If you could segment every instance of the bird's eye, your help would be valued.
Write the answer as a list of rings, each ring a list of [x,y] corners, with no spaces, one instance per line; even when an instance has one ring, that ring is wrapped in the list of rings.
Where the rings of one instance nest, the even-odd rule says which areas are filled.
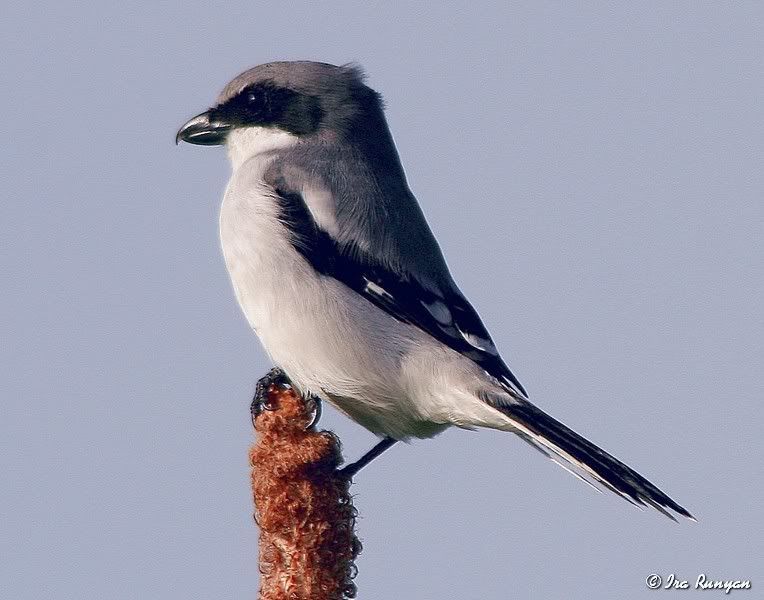
[[[247,101],[251,103],[254,103],[257,99],[257,95],[253,92],[248,92],[247,97]]]

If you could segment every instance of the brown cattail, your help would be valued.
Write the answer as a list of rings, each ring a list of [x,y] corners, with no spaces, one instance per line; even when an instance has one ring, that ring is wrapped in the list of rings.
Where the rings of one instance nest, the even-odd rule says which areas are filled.
[[[267,410],[262,411],[255,419],[256,442],[250,451],[251,475],[255,506],[255,517],[260,529],[259,556],[261,577],[259,600],[338,600],[355,597],[356,590],[353,580],[355,569],[354,561],[362,548],[354,532],[356,514],[349,491],[350,481],[335,471],[342,460],[339,440],[332,432],[305,429],[311,423],[312,411],[308,403],[290,388],[272,384],[266,391]]]

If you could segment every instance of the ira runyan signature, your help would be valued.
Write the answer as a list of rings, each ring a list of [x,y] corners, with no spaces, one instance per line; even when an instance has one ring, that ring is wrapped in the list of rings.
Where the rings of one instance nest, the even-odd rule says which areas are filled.
[[[646,582],[648,588],[653,589],[665,589],[684,590],[688,589],[707,590],[723,590],[725,594],[729,594],[732,590],[745,589],[751,589],[751,580],[718,580],[710,578],[704,573],[699,574],[693,583],[680,577],[672,573],[665,577],[665,581],[659,574],[652,574],[647,577]]]

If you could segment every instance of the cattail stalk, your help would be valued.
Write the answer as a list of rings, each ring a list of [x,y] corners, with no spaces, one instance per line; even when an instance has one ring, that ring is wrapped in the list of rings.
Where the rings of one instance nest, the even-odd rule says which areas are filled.
[[[342,460],[339,440],[332,432],[307,429],[313,416],[309,404],[291,388],[272,384],[267,390],[266,408],[255,419],[256,442],[250,451],[251,476],[255,507],[255,519],[260,529],[259,551],[260,581],[259,600],[338,600],[355,597],[355,559],[362,548],[354,532],[356,514],[349,491],[350,481],[335,471]]]

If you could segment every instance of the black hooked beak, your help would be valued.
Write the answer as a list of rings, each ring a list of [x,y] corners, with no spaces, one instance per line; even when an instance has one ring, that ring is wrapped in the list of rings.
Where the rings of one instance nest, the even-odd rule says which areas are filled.
[[[231,124],[211,118],[209,110],[196,116],[191,119],[180,128],[176,135],[176,146],[181,140],[189,143],[199,145],[222,145],[225,141],[232,128]]]

